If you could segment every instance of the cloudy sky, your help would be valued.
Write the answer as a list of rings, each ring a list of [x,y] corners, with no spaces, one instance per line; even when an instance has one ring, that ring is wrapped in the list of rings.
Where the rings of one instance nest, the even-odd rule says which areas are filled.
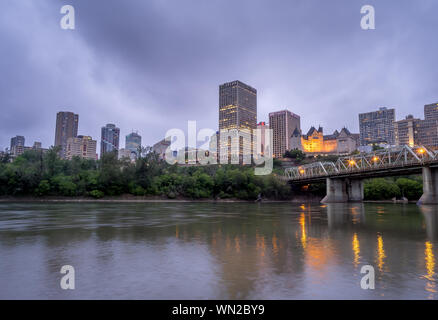
[[[163,138],[167,129],[176,128],[186,129],[188,120],[196,120],[199,128],[218,128],[218,84],[238,79],[258,89],[258,121],[266,121],[269,112],[286,108],[300,115],[303,129],[307,130],[312,125],[322,125],[327,133],[345,126],[353,131],[358,132],[358,113],[374,110],[381,106],[396,107],[396,117],[401,120],[409,113],[422,118],[424,104],[438,102],[438,0],[384,0],[88,0],[1,0],[0,5],[0,149],[8,148],[11,136],[24,135],[28,146],[37,140],[47,147],[54,143],[55,120],[57,111],[72,111],[79,114],[79,132],[100,140],[100,127],[108,123],[114,123],[121,128],[122,137],[136,129],[141,134],[145,145],[150,145]],[[76,30],[64,30],[59,27],[61,6],[73,5],[76,12]],[[376,29],[364,31],[360,28],[361,7],[367,4],[374,5],[376,13]]]

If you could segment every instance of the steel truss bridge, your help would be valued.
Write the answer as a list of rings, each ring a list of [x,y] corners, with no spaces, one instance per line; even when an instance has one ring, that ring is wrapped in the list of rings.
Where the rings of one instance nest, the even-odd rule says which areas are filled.
[[[363,179],[378,177],[423,173],[423,184],[424,192],[429,194],[434,199],[434,203],[438,203],[438,152],[430,150],[423,146],[416,146],[412,147],[404,145],[375,151],[370,153],[339,157],[336,161],[321,161],[294,167],[286,168],[284,172],[284,178],[294,184],[301,184],[325,181],[329,184],[329,180],[340,179],[354,180],[359,181]],[[338,193],[343,191],[336,190],[329,190],[329,186],[327,188],[327,195],[332,191]],[[329,185],[333,189],[333,182]],[[425,175],[425,168],[428,170]],[[345,202],[343,201],[334,201],[337,202]]]

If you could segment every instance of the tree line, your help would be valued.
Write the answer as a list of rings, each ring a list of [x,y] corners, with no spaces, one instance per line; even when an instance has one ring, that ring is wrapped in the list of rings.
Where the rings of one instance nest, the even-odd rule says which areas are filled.
[[[137,196],[161,196],[173,199],[180,197],[196,199],[203,198],[233,198],[245,200],[254,200],[261,196],[265,198],[281,200],[290,199],[292,195],[291,189],[286,182],[281,181],[275,177],[275,173],[267,176],[254,176],[254,168],[250,166],[226,165],[194,166],[187,166],[169,165],[148,148],[142,150],[138,159],[133,163],[128,159],[117,160],[117,153],[105,153],[100,160],[88,160],[77,157],[70,160],[59,159],[57,148],[51,148],[46,153],[36,150],[29,150],[10,163],[7,155],[0,158],[0,196],[64,196],[75,197],[79,196],[99,198],[106,196],[119,196],[125,194],[129,194]],[[281,169],[274,169],[279,175]]]

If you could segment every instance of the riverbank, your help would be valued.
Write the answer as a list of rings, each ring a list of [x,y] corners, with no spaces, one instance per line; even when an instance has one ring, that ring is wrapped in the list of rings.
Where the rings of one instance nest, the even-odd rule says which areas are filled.
[[[219,199],[195,199],[180,197],[173,199],[163,196],[144,196],[122,195],[124,196],[112,197],[106,197],[97,199],[89,197],[71,197],[49,196],[42,197],[22,196],[13,197],[9,196],[0,197],[0,202],[73,202],[96,203],[115,203],[113,202],[125,203],[203,203],[254,203],[254,200],[243,200],[235,198]],[[319,203],[321,199],[319,197],[309,196],[299,196],[288,200],[281,200],[263,199],[262,202],[265,203]]]
[[[7,197],[0,197],[0,203],[17,202],[30,203],[34,202],[77,203],[254,203],[254,200],[243,200],[235,198],[221,199],[196,199],[184,198],[170,199],[166,197],[152,196],[148,197],[125,195],[126,196],[114,197],[106,197],[99,199],[88,197],[61,197],[57,196],[37,197],[24,196],[14,197],[9,196]],[[292,199],[286,200],[279,200],[263,199],[261,203],[320,203],[321,199],[320,197],[312,196],[297,196]],[[400,201],[395,202],[392,200],[364,200],[363,203],[408,204],[416,204],[418,201],[410,201],[406,202]]]

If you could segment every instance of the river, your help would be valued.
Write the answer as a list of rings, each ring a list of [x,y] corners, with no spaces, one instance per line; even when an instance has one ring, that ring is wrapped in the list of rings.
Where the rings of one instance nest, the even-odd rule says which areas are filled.
[[[276,203],[0,203],[0,299],[437,299],[438,207],[395,204],[335,204],[331,205]],[[74,267],[75,290],[63,290],[60,285],[63,275],[59,272],[64,264]],[[367,265],[374,269],[375,289],[361,288],[361,268]]]

